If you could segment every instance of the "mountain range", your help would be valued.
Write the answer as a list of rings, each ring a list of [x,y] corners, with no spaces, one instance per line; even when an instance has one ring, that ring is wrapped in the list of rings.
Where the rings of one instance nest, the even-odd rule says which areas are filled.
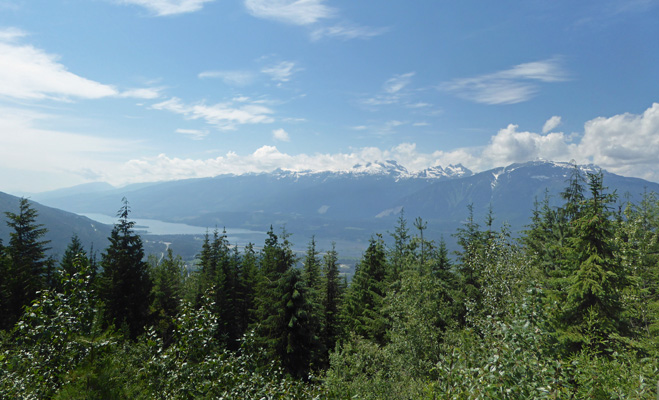
[[[514,233],[522,230],[529,221],[534,202],[548,196],[552,205],[561,204],[560,193],[566,187],[573,165],[568,163],[537,161],[515,164],[474,174],[462,165],[430,168],[419,172],[411,172],[394,161],[355,165],[350,171],[335,172],[289,171],[279,170],[269,173],[237,175],[220,175],[216,177],[131,185],[117,189],[106,184],[90,184],[34,195],[33,199],[49,206],[75,213],[94,213],[114,215],[121,205],[121,198],[126,197],[130,204],[133,218],[146,218],[205,227],[210,229],[226,227],[265,232],[271,224],[277,233],[282,226],[293,235],[291,239],[298,249],[304,249],[311,236],[315,236],[321,248],[327,249],[334,240],[339,251],[358,258],[372,234],[392,232],[402,209],[411,229],[414,218],[420,217],[428,222],[427,236],[436,240],[443,236],[451,247],[454,243],[452,236],[468,215],[467,207],[471,203],[476,221],[483,222],[491,206],[497,226],[505,222]],[[659,184],[635,178],[625,177],[603,171],[605,186],[619,194],[619,199],[636,201],[645,190],[659,192]],[[582,174],[599,171],[595,165],[580,165]],[[198,237],[195,244],[190,249],[199,245]]]

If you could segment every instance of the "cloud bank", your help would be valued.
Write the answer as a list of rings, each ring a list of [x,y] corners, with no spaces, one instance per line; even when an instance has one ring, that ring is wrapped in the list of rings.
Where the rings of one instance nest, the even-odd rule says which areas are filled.
[[[641,114],[624,114],[597,118],[585,123],[583,134],[566,134],[561,132],[539,133],[520,130],[517,125],[511,124],[495,133],[486,146],[475,148],[461,148],[448,151],[420,151],[414,143],[403,143],[388,149],[368,147],[353,150],[346,153],[287,154],[272,146],[262,146],[250,154],[242,155],[232,152],[213,158],[205,159],[182,159],[162,154],[156,157],[131,160],[123,165],[119,175],[106,177],[112,183],[125,183],[137,181],[151,181],[213,176],[228,173],[235,174],[269,172],[278,168],[295,171],[311,170],[316,171],[346,171],[356,164],[393,159],[397,161],[411,171],[418,171],[433,166],[461,163],[476,172],[517,162],[523,162],[541,159],[557,161],[569,161],[573,159],[580,163],[593,163],[611,172],[659,182],[659,160],[656,156],[659,152],[659,103],[655,103]],[[274,130],[273,136],[289,137],[284,131]],[[555,125],[560,117],[552,117],[548,126]]]

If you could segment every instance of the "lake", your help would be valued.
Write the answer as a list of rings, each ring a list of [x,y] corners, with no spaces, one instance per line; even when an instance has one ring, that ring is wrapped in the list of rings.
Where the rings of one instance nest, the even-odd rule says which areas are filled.
[[[145,232],[152,235],[202,235],[208,232],[212,234],[214,229],[203,227],[195,226],[179,223],[174,223],[151,219],[131,219],[135,224],[134,230],[141,232]],[[78,214],[84,216],[100,223],[112,225],[118,221],[118,218],[102,214],[93,213]],[[265,232],[262,232],[238,228],[226,228],[227,235],[235,236],[238,235],[265,235]],[[218,227],[221,231],[222,228]]]

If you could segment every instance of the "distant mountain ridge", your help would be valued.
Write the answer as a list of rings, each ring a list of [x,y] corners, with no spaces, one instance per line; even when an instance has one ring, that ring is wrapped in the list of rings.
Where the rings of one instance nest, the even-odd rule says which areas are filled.
[[[85,191],[74,187],[68,196],[65,190],[34,198],[51,206],[79,213],[96,213],[114,215],[124,196],[129,200],[134,218],[148,218],[212,228],[216,227],[243,228],[265,232],[271,224],[276,228],[284,226],[295,235],[301,247],[312,234],[319,239],[344,241],[359,247],[364,245],[372,233],[392,231],[401,209],[411,221],[418,216],[428,221],[428,235],[437,239],[442,234],[448,241],[467,216],[467,206],[471,204],[477,221],[482,221],[491,206],[497,223],[508,223],[513,233],[521,230],[529,221],[534,201],[543,199],[546,193],[553,205],[561,204],[560,194],[565,188],[574,164],[548,161],[537,161],[514,164],[474,174],[463,166],[435,167],[412,173],[393,160],[353,166],[349,171],[337,172],[290,171],[278,170],[271,173],[255,173],[240,175],[220,175],[215,177],[132,185],[122,188]],[[605,185],[623,195],[629,192],[632,200],[637,199],[644,190],[659,192],[659,184],[638,179],[624,177],[603,171]],[[578,167],[583,174],[599,171],[595,165],[583,165]]]

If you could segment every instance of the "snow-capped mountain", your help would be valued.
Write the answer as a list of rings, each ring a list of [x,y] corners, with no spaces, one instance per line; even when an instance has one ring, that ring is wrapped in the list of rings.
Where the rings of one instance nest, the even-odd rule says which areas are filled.
[[[339,172],[286,171],[280,170],[270,173],[231,175],[129,186],[125,188],[81,193],[79,188],[67,196],[61,190],[58,197],[43,196],[43,202],[47,205],[75,212],[114,215],[124,195],[130,202],[134,218],[148,218],[208,227],[243,228],[264,231],[270,226],[284,226],[299,237],[307,238],[314,234],[320,239],[365,243],[372,234],[392,230],[401,209],[411,221],[418,216],[428,221],[428,234],[449,238],[467,217],[467,206],[471,203],[476,220],[483,220],[491,206],[498,223],[507,222],[513,232],[521,230],[529,221],[535,200],[541,201],[547,192],[553,205],[561,204],[560,196],[574,167],[568,163],[537,161],[515,164],[474,174],[461,165],[429,168],[423,171],[411,172],[393,160],[354,166],[348,170]],[[626,193],[637,199],[645,190],[659,192],[659,184],[604,172],[604,184],[622,196]],[[582,174],[599,171],[595,165],[579,166]],[[40,202],[41,196],[35,194],[34,199]]]

